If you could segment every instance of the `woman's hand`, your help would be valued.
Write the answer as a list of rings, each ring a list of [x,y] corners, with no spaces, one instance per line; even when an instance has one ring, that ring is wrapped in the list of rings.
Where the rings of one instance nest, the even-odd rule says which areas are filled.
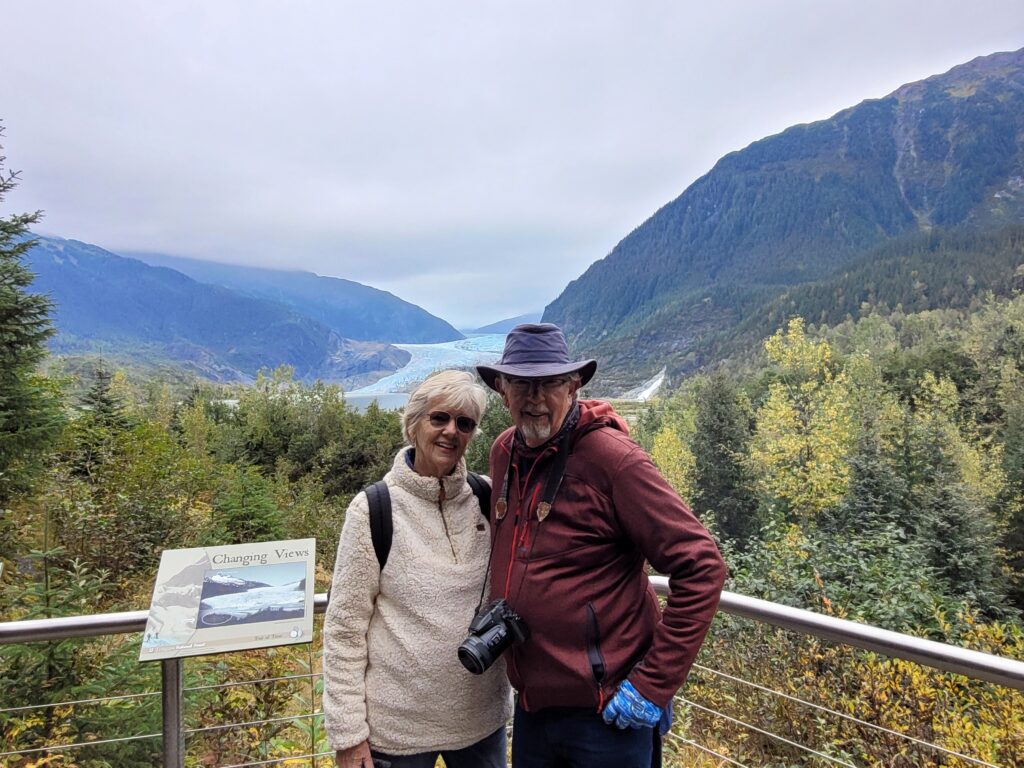
[[[336,753],[336,764],[337,768],[373,768],[373,763],[368,742],[364,742],[344,750],[338,750]]]

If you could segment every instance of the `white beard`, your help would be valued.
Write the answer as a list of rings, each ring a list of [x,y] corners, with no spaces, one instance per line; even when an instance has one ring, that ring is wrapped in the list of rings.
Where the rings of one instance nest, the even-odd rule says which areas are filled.
[[[542,443],[548,440],[551,434],[551,429],[550,425],[543,425],[531,420],[526,424],[520,427],[523,436],[527,442]]]

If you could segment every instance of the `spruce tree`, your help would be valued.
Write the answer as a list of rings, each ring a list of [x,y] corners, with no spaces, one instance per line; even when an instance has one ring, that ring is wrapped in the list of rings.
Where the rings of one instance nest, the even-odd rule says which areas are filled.
[[[695,511],[700,515],[713,514],[719,531],[742,549],[760,530],[756,501],[751,491],[752,481],[744,464],[750,438],[747,416],[739,405],[736,391],[730,381],[721,373],[715,373],[696,393],[695,430],[692,447],[695,463],[694,491],[692,500]]]
[[[45,354],[45,341],[54,332],[49,317],[52,305],[48,298],[28,291],[34,277],[21,261],[34,242],[28,235],[28,227],[42,215],[38,212],[0,217],[0,505],[16,491],[23,488],[36,471],[38,457],[55,439],[61,423],[61,413],[57,394],[51,383],[37,374],[36,367]],[[17,184],[18,174],[4,168],[5,157],[0,153],[0,203]]]
[[[851,478],[847,494],[842,503],[822,516],[821,527],[823,531],[841,536],[857,532],[876,531],[891,525],[897,525],[905,519],[909,493],[907,481],[887,459],[883,452],[877,413],[870,412],[865,414],[855,449],[849,460],[851,471]]]
[[[840,505],[823,512],[814,534],[817,567],[826,593],[853,618],[898,631],[931,625],[942,599],[939,589],[933,586],[937,571],[927,566],[925,550],[919,541],[911,539],[900,525],[908,500],[909,488],[884,452],[877,414],[867,413],[861,425],[861,433],[850,459],[851,477],[847,493]]]
[[[1024,610],[1024,391],[1019,390],[1008,394],[1006,408],[1006,420],[1003,430],[1003,466],[1007,480],[1007,487],[1004,496],[1004,504],[1007,511],[1007,520],[1002,542],[1010,570],[1010,580],[1009,597],[1017,609]]]
[[[1005,618],[1005,589],[996,558],[997,534],[991,519],[982,505],[972,497],[950,462],[937,463],[934,481],[923,493],[923,519],[922,540],[927,560],[950,598],[980,609],[992,617]]]

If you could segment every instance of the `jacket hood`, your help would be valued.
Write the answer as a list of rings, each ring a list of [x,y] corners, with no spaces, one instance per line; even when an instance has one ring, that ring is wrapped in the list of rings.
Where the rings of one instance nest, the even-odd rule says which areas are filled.
[[[628,436],[630,431],[627,423],[613,408],[610,404],[602,400],[588,400],[580,399],[580,418],[576,428],[577,435],[602,427],[609,427],[617,430]]]

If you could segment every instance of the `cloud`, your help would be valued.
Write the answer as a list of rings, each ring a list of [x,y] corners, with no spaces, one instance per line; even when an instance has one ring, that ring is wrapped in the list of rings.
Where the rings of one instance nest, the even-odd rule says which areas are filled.
[[[23,169],[23,184],[6,203],[11,210],[43,208],[46,230],[118,250],[144,250],[267,266],[290,266],[353,279],[392,291],[459,325],[476,325],[542,307],[626,234],[706,171],[724,154],[797,122],[812,121],[979,55],[1020,46],[1024,9],[1019,2],[870,2],[831,4],[793,0],[721,4],[589,2],[242,2],[21,2],[5,4],[5,43],[0,52],[0,105],[10,166]]]

